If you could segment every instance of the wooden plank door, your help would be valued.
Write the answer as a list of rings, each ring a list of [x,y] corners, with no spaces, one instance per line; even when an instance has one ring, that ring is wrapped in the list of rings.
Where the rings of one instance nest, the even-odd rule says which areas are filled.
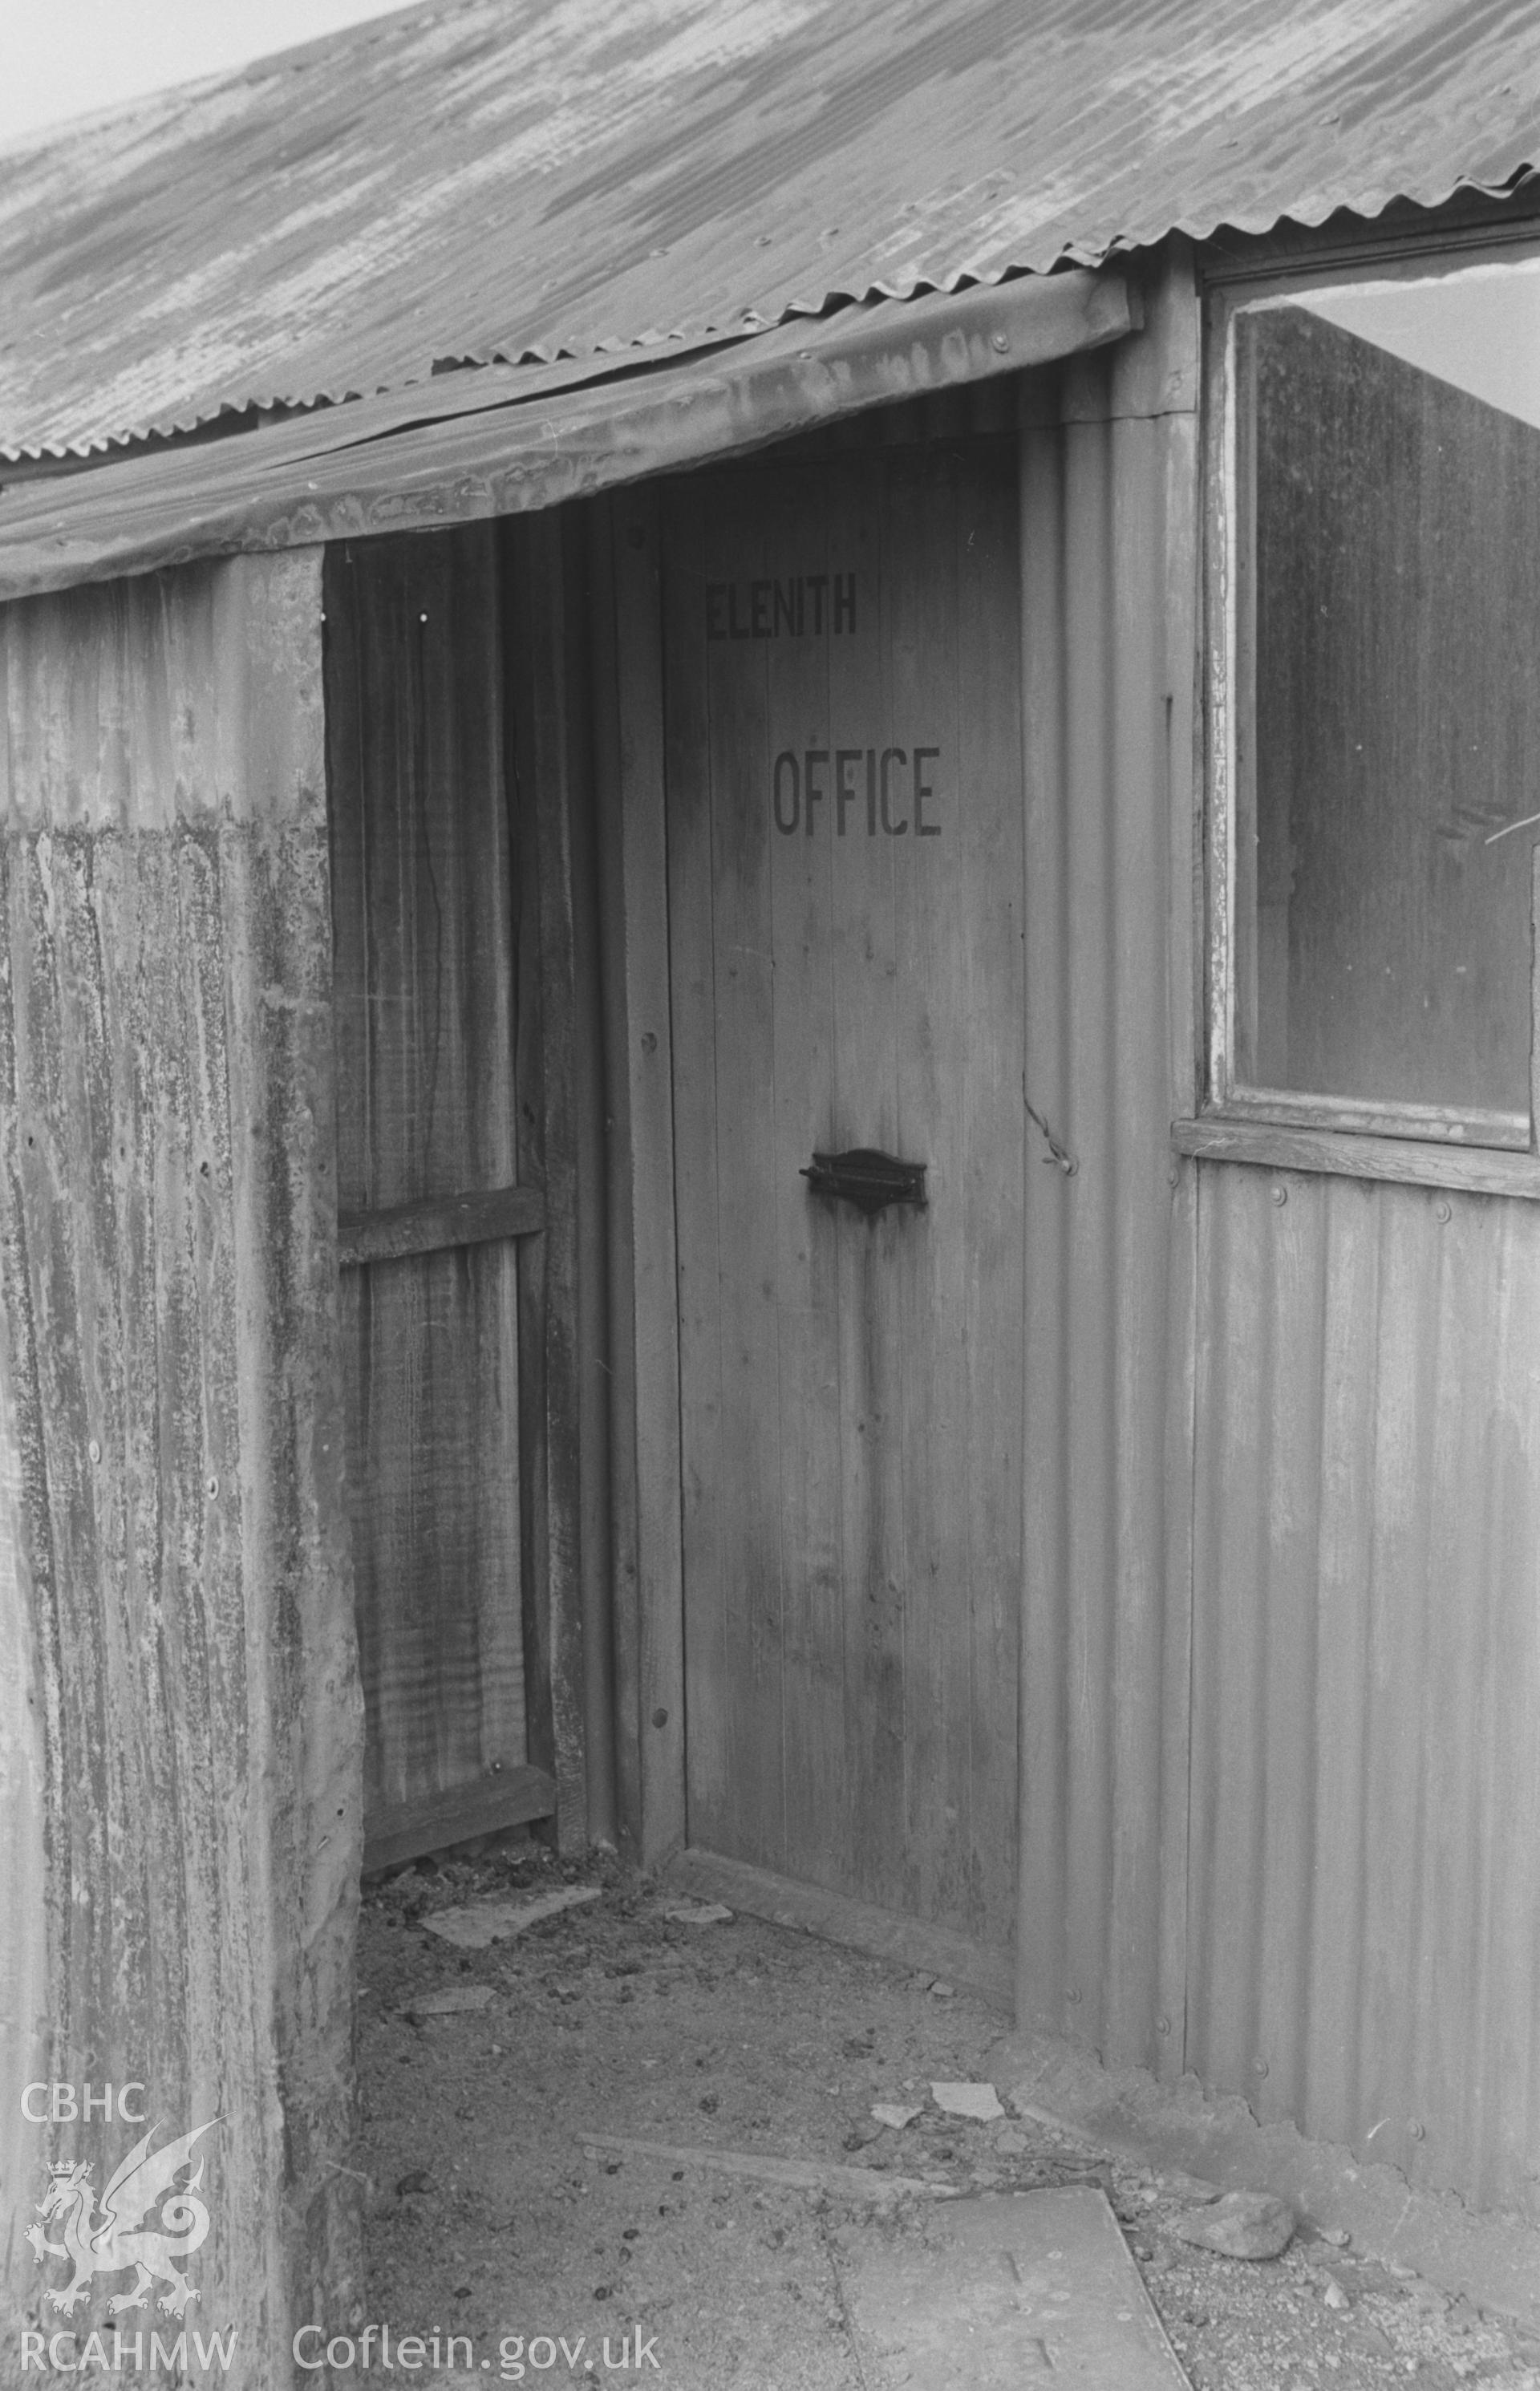
[[[435,536],[371,541],[330,552],[327,575],[327,719],[332,868],[343,1326],[356,1582],[366,1712],[366,1866],[384,1863],[550,1811],[550,1779],[527,1764],[521,1570],[518,1293],[513,1239],[542,1226],[542,1196],[517,1184],[514,885],[503,753],[500,597],[494,536],[482,525]]]
[[[1015,443],[980,440],[734,469],[677,485],[665,524],[666,751],[680,1328],[689,1835],[692,1842],[1003,1945],[1014,1920],[1023,1379],[1023,814]],[[873,1218],[814,1192],[802,1173],[812,1154],[875,1148],[925,1165],[925,1209],[894,1207]]]

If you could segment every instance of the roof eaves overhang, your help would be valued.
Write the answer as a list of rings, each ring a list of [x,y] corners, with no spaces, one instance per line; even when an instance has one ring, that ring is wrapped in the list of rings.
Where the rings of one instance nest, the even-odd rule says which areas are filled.
[[[595,364],[499,371],[494,386],[468,374],[377,400],[362,400],[238,436],[0,489],[0,598],[15,598],[231,552],[270,550],[536,510],[767,444],[874,407],[1052,362],[1118,341],[1141,324],[1139,293],[1121,272],[1072,269],[980,288],[854,305],[815,323],[801,319],[671,364],[595,375]]]

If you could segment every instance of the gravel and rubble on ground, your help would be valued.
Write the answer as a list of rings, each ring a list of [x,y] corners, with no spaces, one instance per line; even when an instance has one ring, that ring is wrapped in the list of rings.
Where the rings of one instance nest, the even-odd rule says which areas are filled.
[[[1202,2213],[1223,2214],[1218,2186],[1106,2152],[990,2072],[1003,2035],[1001,2013],[966,1991],[717,1905],[685,1905],[666,1886],[627,1880],[610,1856],[561,1864],[532,1842],[481,1858],[411,1868],[365,1891],[359,1954],[360,2171],[368,2181],[369,2318],[430,2352],[418,2380],[650,2379],[675,2391],[869,2391],[880,2378],[853,2325],[848,2289],[873,2251],[944,2248],[951,2200],[1073,2184],[1099,2185],[1111,2205],[1171,2345],[1196,2391],[1379,2391],[1391,2384],[1441,2391],[1469,2384],[1540,2391],[1540,2335],[1300,2219],[1277,2256],[1236,2257],[1202,2245]],[[577,1889],[587,1893],[489,1940],[429,1931],[433,1917]]]

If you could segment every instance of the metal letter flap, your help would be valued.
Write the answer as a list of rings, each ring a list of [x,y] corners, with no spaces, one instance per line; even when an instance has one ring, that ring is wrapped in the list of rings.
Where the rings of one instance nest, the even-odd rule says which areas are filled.
[[[927,1200],[925,1190],[926,1164],[907,1162],[874,1149],[852,1149],[836,1157],[814,1152],[811,1164],[800,1171],[815,1193],[851,1203],[865,1215],[872,1218],[891,1204],[902,1204],[925,1209]]]

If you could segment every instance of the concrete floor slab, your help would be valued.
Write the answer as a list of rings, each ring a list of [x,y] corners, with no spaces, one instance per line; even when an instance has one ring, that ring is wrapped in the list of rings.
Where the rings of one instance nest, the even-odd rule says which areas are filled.
[[[1187,2379],[1171,2350],[1109,2204],[1099,2189],[1080,2187],[960,2200],[937,2217],[922,2250],[911,2244],[867,2250],[856,2263],[845,2292],[870,2391],[1023,2391],[1029,2385],[1075,2386],[1075,2391],[1186,2391]]]

